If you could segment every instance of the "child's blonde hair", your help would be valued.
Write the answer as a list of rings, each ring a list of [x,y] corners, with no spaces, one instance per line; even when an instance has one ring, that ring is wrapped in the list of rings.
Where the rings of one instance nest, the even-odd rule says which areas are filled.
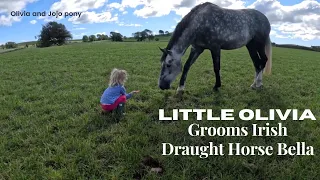
[[[115,68],[114,68],[111,73],[110,77],[109,86],[124,85],[125,81],[126,83],[127,77],[128,75],[126,70],[122,70]]]

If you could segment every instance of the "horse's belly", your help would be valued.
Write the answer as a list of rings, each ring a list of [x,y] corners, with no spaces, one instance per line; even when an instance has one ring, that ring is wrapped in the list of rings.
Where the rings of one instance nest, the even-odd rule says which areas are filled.
[[[227,50],[231,50],[240,48],[246,45],[248,43],[246,42],[241,42],[235,41],[237,42],[228,42],[221,45],[221,49]]]
[[[222,40],[220,41],[222,41],[221,45],[221,49],[229,50],[236,49],[240,48],[246,45],[250,40],[249,34],[245,34],[241,35],[230,35],[226,37]]]

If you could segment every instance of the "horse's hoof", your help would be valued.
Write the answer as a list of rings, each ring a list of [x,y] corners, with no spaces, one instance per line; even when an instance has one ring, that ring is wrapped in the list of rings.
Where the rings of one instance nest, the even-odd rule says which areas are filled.
[[[220,87],[221,86],[214,86],[213,89],[214,91],[218,91]]]
[[[263,89],[263,85],[260,85],[259,87],[255,84],[253,84],[249,87],[251,87],[251,89],[255,90],[259,90]]]
[[[177,93],[178,96],[182,96],[184,93],[184,91],[182,90],[178,90]]]

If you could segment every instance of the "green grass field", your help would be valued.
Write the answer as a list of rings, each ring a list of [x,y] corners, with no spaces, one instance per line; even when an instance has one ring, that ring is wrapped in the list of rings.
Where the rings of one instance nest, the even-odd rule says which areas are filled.
[[[158,77],[160,72],[160,53],[158,46],[165,47],[167,42],[127,42],[119,43],[103,42],[101,43],[77,43],[66,46],[46,48],[31,48],[8,53],[0,54],[0,142],[0,179],[131,179],[136,172],[143,157],[149,155],[159,160],[163,165],[165,172],[161,175],[149,172],[143,178],[148,179],[274,179],[318,179],[320,170],[320,128],[319,124],[320,116],[320,53],[315,52],[282,48],[273,48],[273,72],[271,76],[264,76],[264,90],[252,91],[249,87],[253,81],[254,68],[246,48],[230,51],[223,51],[221,65],[222,87],[218,93],[212,90],[215,80],[210,53],[206,50],[191,68],[186,83],[186,91],[181,99],[175,95],[180,75],[173,85],[173,90],[161,91],[157,86]],[[170,110],[177,108],[186,109],[191,108],[213,109],[214,114],[223,109],[234,109],[236,113],[242,109],[262,109],[264,116],[269,109],[300,109],[299,114],[305,109],[311,109],[318,121],[293,121],[289,119],[281,122],[288,128],[288,137],[190,137],[187,130],[188,126],[196,121],[194,116],[190,116],[189,121],[159,122],[159,108]],[[281,141],[293,146],[297,142],[304,142],[314,147],[315,156],[210,156],[206,159],[201,159],[197,156],[162,156],[162,143],[166,142],[175,145],[203,145],[211,141],[217,143],[239,142],[248,145],[275,145]],[[114,67],[127,69],[130,78],[126,84],[127,92],[138,89],[142,91],[127,102],[126,115],[118,124],[112,118],[100,114],[99,99],[107,84],[109,74]],[[202,120],[200,126],[249,126],[253,123],[264,125],[265,121],[244,121],[237,120],[224,122]],[[271,126],[279,123],[279,119],[270,122]],[[188,51],[182,61],[187,59]]]

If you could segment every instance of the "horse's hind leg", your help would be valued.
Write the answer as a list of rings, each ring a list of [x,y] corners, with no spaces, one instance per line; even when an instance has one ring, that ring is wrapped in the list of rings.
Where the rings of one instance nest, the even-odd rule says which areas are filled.
[[[220,69],[220,61],[221,51],[218,47],[217,49],[211,50],[211,54],[213,62],[214,69],[216,80],[216,82],[214,88],[216,90],[218,90],[219,87],[221,87]]]
[[[177,88],[178,93],[182,92],[184,89],[184,87],[188,72],[193,63],[194,63],[199,56],[204,50],[205,49],[201,48],[193,47],[192,45],[191,49],[190,54],[184,66],[182,75],[180,81],[178,89]]]
[[[258,53],[260,58],[259,65],[259,72],[257,76],[257,87],[263,86],[262,85],[262,79],[263,71],[266,65],[266,63],[268,59],[268,58],[265,51],[265,46],[266,45],[262,44],[258,46]]]
[[[252,41],[251,41],[246,46],[249,52],[251,58],[255,67],[256,74],[255,72],[255,78],[253,83],[250,87],[254,89],[261,88],[263,84],[262,83],[262,76],[263,70],[267,61],[267,56],[266,56],[264,48],[265,48],[263,44],[258,42]]]

